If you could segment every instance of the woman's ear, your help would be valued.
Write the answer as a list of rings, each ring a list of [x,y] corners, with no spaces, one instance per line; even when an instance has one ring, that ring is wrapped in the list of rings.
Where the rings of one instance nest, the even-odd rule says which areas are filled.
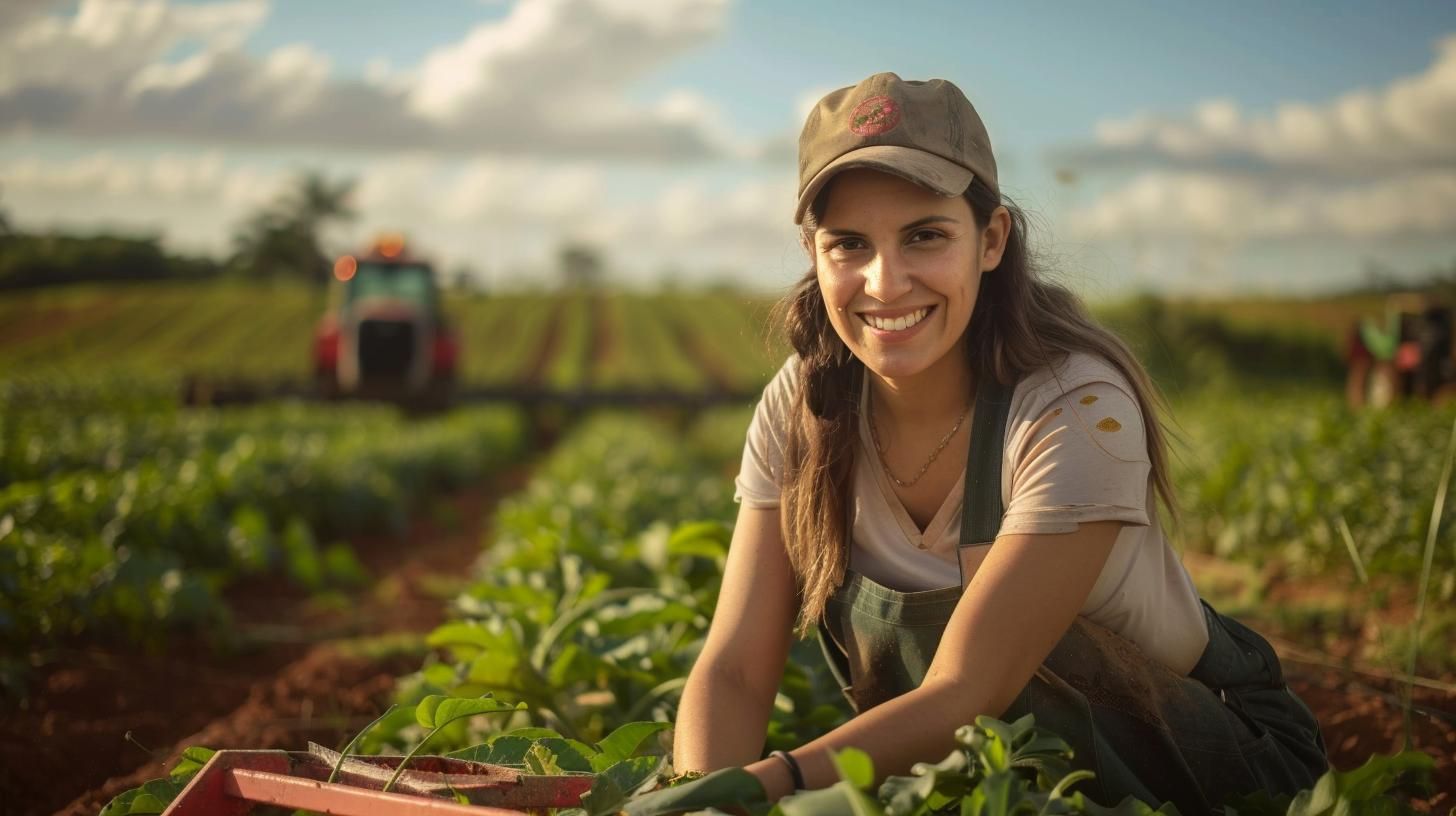
[[[981,233],[981,268],[983,272],[995,270],[998,266],[1007,246],[1011,232],[1012,224],[1009,212],[1005,206],[998,206],[991,215],[987,226]]]

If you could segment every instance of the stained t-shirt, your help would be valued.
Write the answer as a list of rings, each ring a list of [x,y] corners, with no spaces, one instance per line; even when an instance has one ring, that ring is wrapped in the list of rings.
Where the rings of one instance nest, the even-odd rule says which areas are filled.
[[[1098,356],[1079,352],[1068,355],[1060,364],[1026,375],[1014,388],[1004,439],[1000,489],[1005,510],[999,533],[1053,534],[1074,532],[1081,522],[1115,520],[1126,522],[1080,614],[1125,636],[1173,670],[1185,675],[1196,663],[1208,640],[1207,626],[1195,587],[1157,522],[1143,418],[1130,385],[1117,369]],[[853,475],[853,514],[850,568],[881,584],[900,591],[919,591],[958,585],[961,578],[957,558],[964,490],[964,472],[922,534],[908,514],[878,462],[867,422],[868,376],[860,392],[860,423]],[[778,508],[783,467],[783,447],[798,385],[797,357],[791,357],[765,389],[749,427],[734,499],[754,508]]]

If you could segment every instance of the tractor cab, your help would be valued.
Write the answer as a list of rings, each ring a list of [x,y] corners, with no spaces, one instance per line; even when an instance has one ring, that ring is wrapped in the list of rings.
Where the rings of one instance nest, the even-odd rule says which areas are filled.
[[[441,407],[448,404],[455,380],[458,360],[458,340],[443,311],[440,293],[431,264],[406,252],[401,236],[384,236],[358,255],[343,255],[335,261],[330,307],[320,321],[315,337],[314,364],[316,382],[324,396],[377,399],[418,407]]]

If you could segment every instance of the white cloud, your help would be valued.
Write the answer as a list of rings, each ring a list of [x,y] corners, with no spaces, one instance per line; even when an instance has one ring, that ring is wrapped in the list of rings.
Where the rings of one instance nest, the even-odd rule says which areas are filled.
[[[218,205],[229,209],[258,206],[281,191],[285,178],[284,174],[247,168],[226,168],[221,152],[212,151],[190,154],[164,154],[145,160],[120,157],[110,152],[100,151],[71,161],[43,160],[31,157],[12,160],[0,166],[0,174],[7,203],[19,203],[21,212],[26,210],[25,203],[38,197],[54,199],[114,198],[137,202]]]
[[[84,98],[113,88],[118,79],[126,80],[160,61],[179,44],[197,44],[209,49],[234,49],[262,23],[268,12],[267,0],[238,0],[201,6],[173,6],[162,0],[83,0],[74,16],[68,18],[37,14],[47,3],[30,3],[30,14],[16,14],[8,27],[0,27],[0,92],[71,93]]]
[[[1333,187],[1319,184],[1289,184],[1251,177],[1198,173],[1156,172],[1144,174],[1072,215],[1072,227],[1076,235],[1087,238],[1179,239],[1184,238],[1214,239],[1238,243],[1259,239],[1385,238],[1418,235],[1448,235],[1456,231],[1456,170],[1407,174],[1372,183]]]
[[[1094,144],[1058,152],[1052,163],[1090,170],[1146,167],[1146,171],[1103,193],[1069,215],[1072,234],[1087,239],[1126,240],[1148,251],[1181,242],[1232,249],[1258,240],[1312,249],[1329,242],[1391,241],[1418,238],[1436,241],[1456,233],[1456,34],[1440,40],[1429,68],[1376,89],[1355,89],[1323,104],[1290,99],[1266,115],[1252,115],[1230,99],[1205,99],[1184,116],[1149,114],[1103,122],[1096,127]]]
[[[164,0],[84,0],[72,17],[39,14],[39,3],[0,28],[0,120],[14,130],[34,130],[105,139],[132,136],[253,143],[665,160],[722,156],[731,140],[711,103],[680,90],[644,104],[629,100],[630,86],[671,60],[708,41],[721,30],[727,0],[678,0],[648,4],[618,0],[522,0],[503,18],[478,25],[454,43],[438,48],[407,69],[375,61],[360,80],[333,77],[328,59],[306,44],[289,45],[258,59],[239,47],[268,16],[266,0],[233,0],[201,6],[175,5]],[[184,45],[196,50],[183,60],[168,57]]]
[[[602,248],[612,268],[629,280],[645,282],[670,265],[690,274],[731,269],[758,285],[781,285],[796,277],[803,265],[790,221],[793,187],[781,174],[723,185],[692,178],[638,189],[627,197],[611,188],[604,164],[499,158],[456,161],[418,153],[374,160],[349,173],[360,180],[350,201],[360,217],[351,225],[330,230],[334,250],[357,246],[381,229],[402,230],[446,269],[467,262],[499,282],[507,269],[552,269],[557,248],[565,240],[585,240]],[[0,164],[4,206],[21,228],[116,229],[162,234],[170,246],[219,254],[228,251],[234,229],[249,215],[291,187],[292,172],[270,164],[240,162],[215,151],[144,158],[102,151],[68,160],[15,159]]]
[[[1400,78],[1377,90],[1355,89],[1321,105],[1293,100],[1279,105],[1270,115],[1251,115],[1241,110],[1235,101],[1223,99],[1202,102],[1186,117],[1147,113],[1097,124],[1094,143],[1055,152],[1054,161],[1072,165],[1138,164],[1196,169],[1250,170],[1334,177],[1370,177],[1404,169],[1449,165],[1456,161],[1456,34],[1438,40],[1434,62],[1419,75]]]

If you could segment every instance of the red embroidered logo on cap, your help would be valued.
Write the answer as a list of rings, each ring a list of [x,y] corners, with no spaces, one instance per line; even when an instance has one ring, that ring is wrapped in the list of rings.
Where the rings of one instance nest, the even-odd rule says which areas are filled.
[[[869,98],[857,105],[850,116],[850,131],[861,136],[872,136],[881,134],[891,130],[899,124],[901,117],[901,109],[890,97],[881,95]]]

